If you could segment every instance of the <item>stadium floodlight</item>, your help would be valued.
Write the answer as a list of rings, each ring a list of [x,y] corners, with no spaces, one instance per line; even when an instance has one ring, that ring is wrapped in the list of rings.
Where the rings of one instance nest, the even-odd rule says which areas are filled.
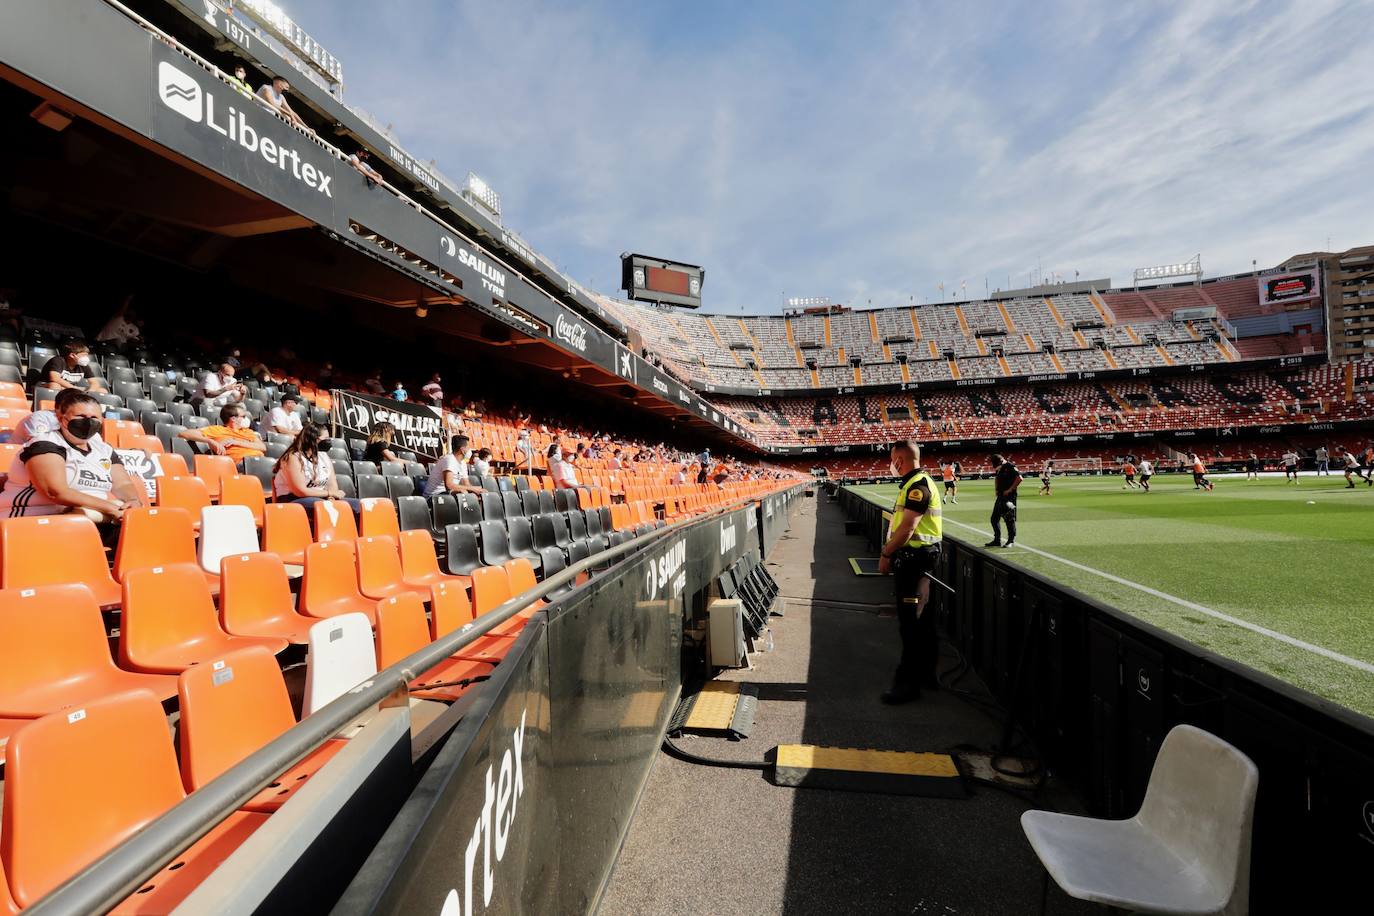
[[[216,0],[213,5],[232,13],[242,13],[261,26],[335,86],[341,89],[343,80],[341,63],[307,33],[283,10],[271,0],[239,0],[235,3],[227,3],[222,0]],[[213,16],[207,15],[213,23]]]
[[[829,297],[793,297],[786,300],[788,306],[794,308],[821,307],[827,307],[832,304]]]
[[[474,173],[469,171],[463,190],[463,194],[471,202],[481,206],[485,209],[494,217],[499,218],[501,214],[501,199],[499,194],[482,179]]]
[[[1134,286],[1138,287],[1141,281],[1151,281],[1177,277],[1192,277],[1196,282],[1200,282],[1202,275],[1201,258],[1199,253],[1192,259],[1186,262],[1143,268],[1138,268],[1133,271]]]

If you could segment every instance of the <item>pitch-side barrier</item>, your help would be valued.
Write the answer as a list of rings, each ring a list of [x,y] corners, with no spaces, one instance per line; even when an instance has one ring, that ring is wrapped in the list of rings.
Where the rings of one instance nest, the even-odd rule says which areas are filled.
[[[1051,580],[1003,561],[1001,556],[947,534],[937,577],[955,587],[954,595],[935,588],[931,594],[946,641],[953,644],[1031,739],[1043,765],[1082,794],[1092,816],[1123,819],[1136,813],[1161,741],[1174,725],[1188,722],[1226,739],[1252,758],[1260,772],[1254,830],[1250,901],[1254,913],[1288,913],[1330,909],[1322,900],[1366,901],[1368,872],[1374,865],[1374,721],[1162,630]],[[848,518],[857,523],[872,545],[882,541],[884,507],[847,488],[830,487]],[[1312,607],[1312,614],[1348,613],[1358,609]]]

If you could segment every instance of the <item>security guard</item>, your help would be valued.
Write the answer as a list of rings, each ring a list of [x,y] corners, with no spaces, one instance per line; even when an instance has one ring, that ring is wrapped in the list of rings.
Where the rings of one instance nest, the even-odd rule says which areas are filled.
[[[893,574],[902,651],[892,688],[880,697],[885,704],[899,704],[920,698],[922,687],[938,689],[935,673],[938,654],[938,639],[934,612],[928,612],[930,581],[925,574],[933,571],[940,555],[942,539],[941,500],[936,497],[934,479],[919,467],[920,457],[919,446],[902,440],[891,447],[891,467],[901,484],[894,506],[888,537],[882,548],[879,572]]]

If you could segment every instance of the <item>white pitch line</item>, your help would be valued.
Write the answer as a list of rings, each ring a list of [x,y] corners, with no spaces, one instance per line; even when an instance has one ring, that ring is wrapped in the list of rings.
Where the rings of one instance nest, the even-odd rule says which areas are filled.
[[[1026,545],[1017,540],[1016,547],[1082,571],[1096,575],[1118,584],[1129,587],[1286,644],[1324,657],[1374,675],[1374,665],[1301,640],[1273,630],[1132,581]],[[989,532],[952,519],[945,519],[948,523],[960,526],[983,536],[990,536]]]

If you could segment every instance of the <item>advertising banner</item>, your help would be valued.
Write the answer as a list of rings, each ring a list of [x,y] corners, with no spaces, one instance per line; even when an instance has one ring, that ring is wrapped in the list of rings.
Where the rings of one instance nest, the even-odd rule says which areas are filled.
[[[551,719],[544,624],[538,618],[522,637],[523,646],[510,652],[482,687],[477,703],[454,731],[370,863],[360,873],[343,909],[354,912],[458,914],[513,914],[551,911],[556,894],[556,789],[550,766]],[[388,853],[402,857],[388,863]]]
[[[391,423],[395,428],[394,446],[430,459],[436,459],[444,453],[446,446],[445,424],[442,414],[438,409],[422,405],[376,397],[355,391],[333,390],[333,421],[337,435],[366,439],[376,425],[383,422]]]
[[[162,45],[154,45],[149,78],[153,96],[151,107],[151,137],[160,143],[283,204],[324,226],[335,225],[336,167],[342,164],[335,154],[304,131],[292,127],[255,99],[242,95],[184,55]]]
[[[160,461],[160,455],[136,449],[116,449],[125,470],[134,480],[141,483],[145,489],[150,502],[156,500],[156,478],[164,476]]]

